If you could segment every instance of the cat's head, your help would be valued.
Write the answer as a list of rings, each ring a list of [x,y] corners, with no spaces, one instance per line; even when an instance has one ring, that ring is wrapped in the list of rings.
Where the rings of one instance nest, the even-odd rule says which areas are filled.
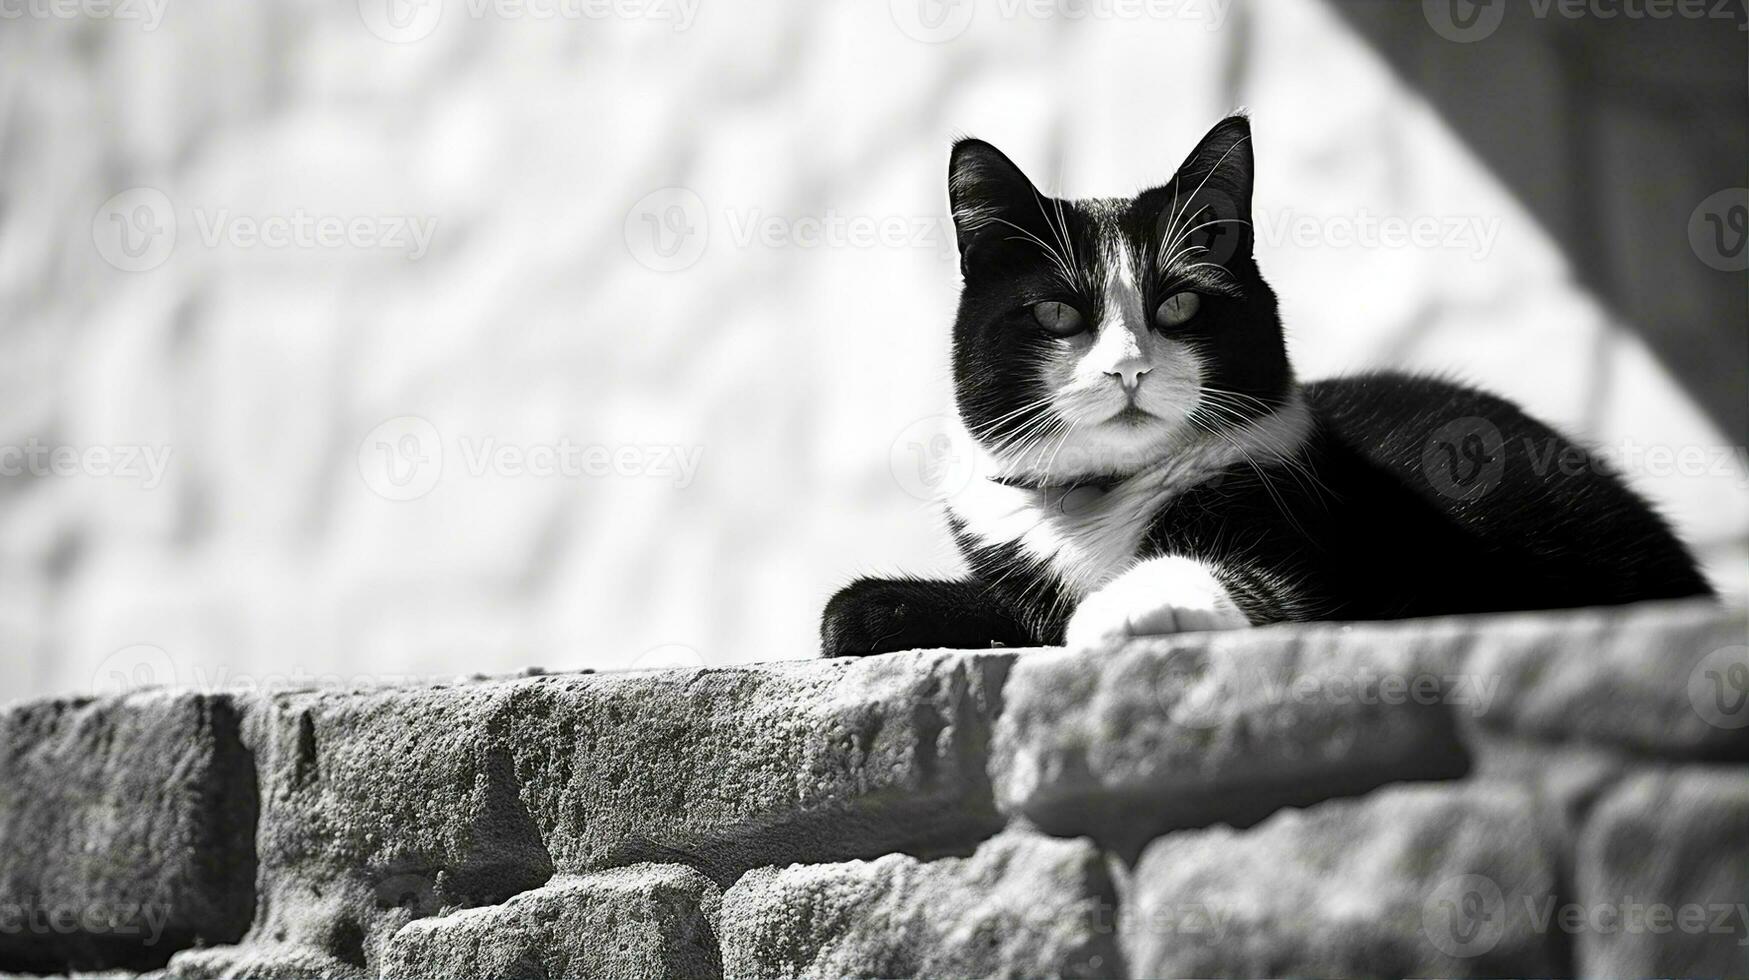
[[[1237,115],[1215,125],[1167,182],[1130,198],[1070,201],[1045,196],[999,149],[978,139],[962,139],[954,145],[949,168],[949,190],[964,282],[954,331],[953,358],[957,407],[963,424],[1010,478],[1048,483],[1092,477],[1128,475],[1162,458],[1223,435],[1281,404],[1293,386],[1274,295],[1257,271],[1252,252],[1251,204],[1253,161],[1249,122]]]

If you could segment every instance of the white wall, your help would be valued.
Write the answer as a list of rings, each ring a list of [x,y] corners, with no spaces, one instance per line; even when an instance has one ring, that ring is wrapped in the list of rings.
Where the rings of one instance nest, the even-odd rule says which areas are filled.
[[[650,16],[534,18],[509,1],[429,0],[398,35],[378,0],[142,0],[126,15],[69,20],[32,12],[0,23],[0,445],[168,451],[162,481],[96,472],[0,478],[0,699],[113,686],[123,677],[202,685],[336,674],[366,679],[695,660],[724,663],[811,655],[820,603],[856,572],[952,570],[953,555],[908,455],[948,401],[946,346],[955,286],[942,183],[948,141],[963,132],[993,140],[1055,190],[1075,195],[1123,193],[1165,178],[1205,127],[1236,103],[1255,115],[1261,262],[1279,291],[1302,376],[1394,363],[1453,372],[1523,399],[1541,414],[1606,444],[1722,447],[1725,441],[1607,311],[1581,291],[1549,239],[1422,102],[1315,0],[1171,4],[1178,16],[1035,18],[1013,0],[718,4],[657,6],[624,0]],[[1740,592],[1749,503],[1741,460],[1711,475],[1632,474]],[[677,447],[701,456],[696,476],[538,476],[469,469],[486,440],[497,446]],[[237,236],[302,217],[363,218],[360,234],[391,234],[402,217],[434,230],[423,254],[362,242],[268,247]],[[1449,248],[1342,246],[1343,228],[1385,216],[1486,233]],[[135,217],[177,222],[169,254],[120,252],[117,224]],[[427,457],[422,497],[397,501],[378,442]],[[880,225],[896,243],[817,242],[808,217],[840,232]],[[941,43],[920,42],[919,11],[946,13]],[[694,235],[650,237],[672,214]]]

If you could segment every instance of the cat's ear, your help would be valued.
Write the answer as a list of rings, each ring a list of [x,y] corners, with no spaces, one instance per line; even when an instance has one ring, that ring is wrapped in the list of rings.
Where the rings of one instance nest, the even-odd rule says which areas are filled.
[[[1012,161],[993,145],[978,139],[962,138],[953,145],[948,171],[949,200],[963,270],[972,253],[984,240],[1000,241],[1016,233],[1015,225],[1023,227],[1032,224],[1027,216],[1039,214],[1041,197],[1032,183]]]
[[[1171,183],[1156,190],[1156,199],[1164,205],[1159,221],[1161,231],[1182,243],[1189,240],[1209,249],[1200,259],[1224,263],[1230,258],[1250,256],[1253,242],[1251,215],[1254,162],[1249,119],[1242,115],[1232,115],[1220,121],[1208,132],[1180,166]]]

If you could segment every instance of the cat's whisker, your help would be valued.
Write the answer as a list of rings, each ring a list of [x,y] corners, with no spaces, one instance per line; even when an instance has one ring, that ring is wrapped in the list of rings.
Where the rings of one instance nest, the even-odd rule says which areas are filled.
[[[993,428],[1003,422],[1029,411],[1033,411],[1042,406],[1048,405],[1054,400],[1054,395],[1047,395],[1043,397],[997,417],[980,423],[982,427],[989,429]]]
[[[1052,259],[1059,272],[1071,286],[1079,286],[1078,281],[1073,272],[1072,267],[1057,248],[1039,238],[1036,234],[1013,222],[999,217],[992,217],[992,221],[1006,226],[1021,234],[1022,238],[1016,239],[1011,236],[1008,240],[1018,240],[1027,241],[1039,247],[1046,255]]]
[[[1167,247],[1168,251],[1177,248],[1180,241],[1202,228],[1225,224],[1240,224],[1248,227],[1252,226],[1252,222],[1244,219],[1230,218],[1228,219],[1217,219],[1200,223],[1181,232]],[[1184,251],[1175,252],[1164,264],[1159,267],[1159,271],[1164,272],[1168,271],[1174,262],[1183,257],[1189,249],[1198,249],[1209,250],[1206,246],[1198,245],[1191,245]]]
[[[1219,171],[1221,166],[1232,152],[1240,146],[1249,141],[1251,137],[1247,134],[1231,144],[1208,170],[1204,175],[1194,191],[1189,196],[1184,205],[1187,210],[1212,176]],[[1172,237],[1172,230],[1176,225],[1180,217],[1176,212],[1178,184],[1179,178],[1174,177],[1174,212],[1168,226],[1168,238]]]

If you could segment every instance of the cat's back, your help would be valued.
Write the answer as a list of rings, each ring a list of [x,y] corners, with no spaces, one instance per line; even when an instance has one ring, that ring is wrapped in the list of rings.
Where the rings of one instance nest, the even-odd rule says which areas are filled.
[[[1319,427],[1318,452],[1325,456],[1323,469],[1337,480],[1336,491],[1388,522],[1396,511],[1438,512],[1463,534],[1493,550],[1559,558],[1561,564],[1595,573],[1611,566],[1623,599],[1701,594],[1709,590],[1691,558],[1661,517],[1597,454],[1536,419],[1508,399],[1450,380],[1395,372],[1380,372],[1308,383],[1302,390]]]
[[[1472,435],[1491,445],[1511,437],[1564,439],[1554,430],[1526,414],[1513,402],[1488,392],[1443,378],[1397,372],[1373,372],[1306,383],[1302,389],[1308,405],[1322,428],[1379,463],[1420,465],[1430,440],[1441,443],[1454,439],[1461,445]]]
[[[1456,510],[1486,503],[1492,511],[1527,495],[1565,494],[1567,505],[1598,494],[1650,511],[1592,452],[1529,415],[1508,399],[1448,379],[1395,372],[1377,372],[1307,383],[1302,390],[1329,450],[1348,453],[1399,478],[1432,499],[1446,501]]]

